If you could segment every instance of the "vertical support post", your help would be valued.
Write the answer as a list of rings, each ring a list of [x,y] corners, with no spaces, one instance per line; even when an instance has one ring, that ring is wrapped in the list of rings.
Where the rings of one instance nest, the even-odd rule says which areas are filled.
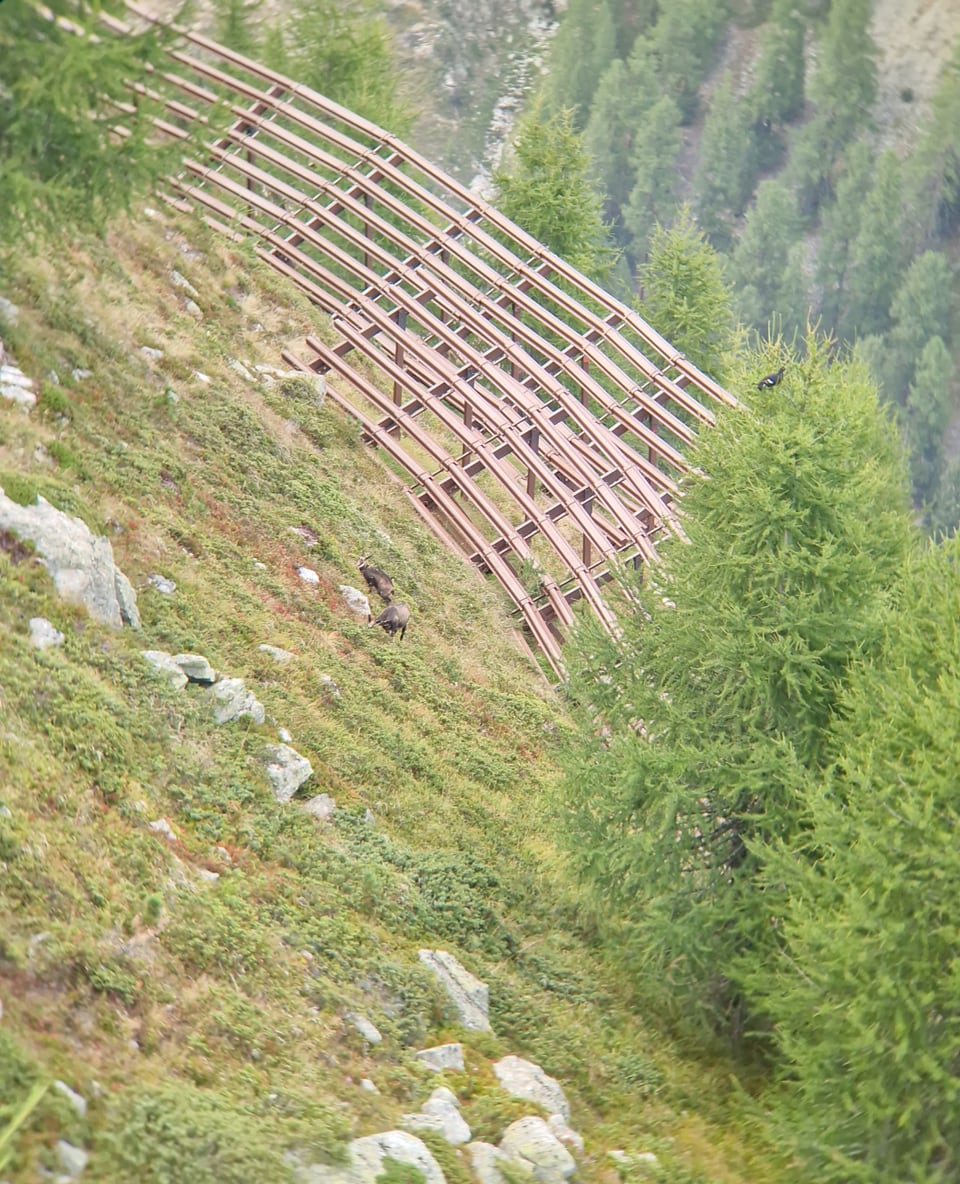
[[[364,220],[364,233],[366,238],[372,239],[373,233],[370,223]],[[369,210],[371,207],[371,198],[369,193],[364,192],[362,196],[362,200],[365,207]],[[369,268],[370,264],[370,258],[369,253],[365,250],[363,256],[364,267]]]
[[[535,428],[531,428],[529,432],[524,436],[534,454],[539,455],[539,444],[540,434],[539,430]],[[536,477],[532,467],[528,467],[526,482],[526,492],[529,497],[535,497],[536,493]]]
[[[582,540],[582,556],[585,567],[589,568],[592,563],[592,547],[588,535],[584,532]],[[592,516],[594,499],[592,494],[580,499],[588,515]]]

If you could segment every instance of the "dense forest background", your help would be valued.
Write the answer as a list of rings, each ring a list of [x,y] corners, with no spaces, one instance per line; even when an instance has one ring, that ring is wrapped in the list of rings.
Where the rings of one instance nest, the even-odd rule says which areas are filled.
[[[885,399],[893,406],[910,450],[913,500],[933,533],[955,530],[960,514],[960,442],[958,438],[956,280],[960,198],[960,13],[945,17],[944,64],[929,104],[910,114],[919,95],[887,78],[881,96],[878,47],[871,35],[871,0],[755,0],[676,0],[667,6],[651,0],[570,0],[551,47],[534,114],[520,135],[540,135],[566,111],[582,145],[620,261],[612,282],[644,299],[643,273],[658,226],[671,227],[689,211],[720,257],[739,321],[760,335],[802,339],[809,322],[867,359]]]

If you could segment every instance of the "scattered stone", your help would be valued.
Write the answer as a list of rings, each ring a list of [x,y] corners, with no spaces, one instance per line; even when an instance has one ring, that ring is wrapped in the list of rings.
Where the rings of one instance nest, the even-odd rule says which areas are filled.
[[[382,1042],[382,1036],[374,1024],[367,1018],[352,1012],[347,1012],[343,1014],[345,1020],[350,1023],[369,1044],[378,1045]]]
[[[347,1147],[348,1165],[344,1167],[332,1167],[325,1165],[310,1165],[296,1169],[296,1178],[303,1184],[373,1184],[384,1171],[383,1160],[388,1157],[402,1164],[409,1164],[424,1175],[424,1184],[446,1184],[444,1175],[438,1163],[422,1140],[406,1131],[392,1130],[353,1140]]]
[[[167,839],[171,841],[176,841],[177,836],[170,824],[164,817],[163,818],[148,822],[148,827],[156,833],[160,834]]]
[[[210,883],[214,883],[218,881],[220,877],[219,873],[203,867],[197,869],[199,878]]]
[[[205,385],[211,383],[211,377],[202,372],[194,370],[193,377],[198,381]]]
[[[582,1153],[584,1149],[584,1141],[581,1135],[568,1125],[562,1114],[553,1112],[547,1119],[547,1125],[558,1140],[566,1145]]]
[[[448,952],[422,949],[418,952],[420,960],[438,979],[446,991],[457,1012],[463,1026],[470,1030],[491,1031],[488,1015],[488,988],[484,983],[471,974]]]
[[[365,807],[364,814],[364,823],[369,827],[375,827],[375,816],[369,807]]]
[[[216,846],[213,851],[223,860],[228,863],[232,863],[232,858],[229,851],[224,846]]]
[[[528,1165],[511,1157],[494,1145],[481,1141],[468,1143],[466,1149],[469,1155],[473,1172],[480,1184],[519,1184],[519,1180],[525,1178],[533,1184],[534,1178],[532,1168]]]
[[[300,578],[306,583],[312,585],[318,585],[320,581],[320,577],[316,571],[306,566],[299,566],[296,570]]]
[[[265,721],[265,708],[246,687],[241,678],[223,678],[211,688],[209,693],[215,701],[214,722],[219,725],[248,715],[258,725]]]
[[[368,619],[372,616],[367,596],[359,590],[349,585],[340,585],[339,589],[348,607],[363,618]]]
[[[0,817],[12,818],[12,812],[6,804],[0,804]]]
[[[245,364],[236,358],[231,358],[227,364],[246,381],[256,384],[257,378]]]
[[[85,1098],[75,1091],[64,1082],[58,1079],[53,1082],[53,1087],[70,1102],[77,1114],[82,1117],[85,1116],[87,1109],[87,1103]]]
[[[254,561],[254,567],[258,570],[267,570],[267,565],[261,561]]]
[[[309,526],[302,525],[288,527],[289,531],[297,535],[309,549],[316,547],[319,541],[318,535]]]
[[[288,729],[282,727],[278,729],[278,738],[285,744],[292,744],[292,736]]]
[[[168,402],[174,405],[178,404],[180,400],[179,394],[171,388],[166,388],[165,393]]]
[[[115,592],[122,622],[137,631],[141,629],[142,625],[136,601],[136,593],[129,579],[119,569],[115,569]]]
[[[192,317],[197,320],[202,320],[204,316],[203,312],[199,305],[191,298],[187,298],[184,305],[186,312]]]
[[[147,650],[141,652],[143,657],[160,672],[168,676],[169,680],[176,690],[181,690],[188,682],[187,676],[170,655],[163,651]]]
[[[439,1087],[422,1106],[419,1113],[403,1115],[403,1123],[415,1129],[437,1131],[450,1145],[461,1145],[469,1142],[471,1137],[470,1129],[459,1110],[459,1103],[452,1091],[444,1087]]]
[[[42,617],[30,618],[29,625],[31,642],[37,649],[44,649],[50,646],[61,646],[66,638],[63,633],[55,628],[50,621]]]
[[[182,671],[189,681],[202,685],[209,686],[216,682],[216,674],[208,660],[203,656],[198,654],[182,653],[173,656],[172,660]]]
[[[295,655],[291,652],[282,648],[267,644],[261,644],[257,649],[267,654],[280,664],[284,664],[290,661]]]
[[[147,583],[165,595],[172,595],[176,590],[177,584],[172,580],[157,573],[153,573],[148,576]]]
[[[162,359],[164,355],[163,351],[153,347],[145,346],[141,346],[140,351],[143,356],[149,360],[154,361],[158,361]]]
[[[0,295],[0,318],[8,324],[12,326],[17,324],[19,316],[19,307]]]
[[[11,364],[0,364],[0,394],[3,398],[16,403],[29,409],[36,405],[37,399],[33,389],[33,382],[17,366]]]
[[[335,801],[328,793],[322,793],[310,799],[303,804],[304,810],[321,821],[328,821],[334,814],[336,805]]]
[[[58,594],[70,603],[83,605],[97,621],[119,630],[126,619],[139,625],[132,586],[115,565],[111,544],[107,538],[94,535],[81,519],[69,516],[54,507],[39,495],[34,505],[22,506],[8,498],[0,488],[0,530],[8,530],[32,542],[49,571]],[[118,595],[118,589],[122,589],[123,606]]]
[[[75,1177],[81,1175],[86,1168],[89,1157],[88,1153],[81,1148],[75,1146],[65,1140],[60,1139],[55,1146],[61,1166],[69,1177]]]
[[[512,1055],[504,1058],[493,1065],[494,1072],[504,1089],[514,1097],[537,1103],[551,1113],[559,1113],[565,1121],[570,1117],[569,1104],[559,1083],[545,1073],[539,1065]]]
[[[77,367],[72,369],[71,374],[72,378],[75,382],[79,382],[91,377],[93,373],[91,370]]]
[[[543,1184],[561,1184],[576,1172],[576,1163],[569,1151],[556,1138],[542,1118],[530,1116],[516,1121],[507,1128],[500,1142],[500,1149],[510,1156],[524,1161],[532,1168],[535,1179]]]
[[[368,1078],[364,1078],[360,1080],[360,1087],[368,1092],[379,1095],[380,1091],[372,1080]]]
[[[319,680],[333,699],[338,699],[342,696],[339,687],[332,677],[322,672],[319,676]]]
[[[312,767],[309,761],[286,744],[268,745],[263,755],[268,777],[272,783],[274,796],[278,802],[285,802],[290,800],[300,787],[313,773]],[[264,722],[262,718],[256,722]]]
[[[178,270],[171,270],[170,276],[173,286],[184,290],[190,297],[198,297],[199,294],[193,285]]]
[[[443,1071],[449,1069],[460,1071],[464,1070],[463,1046],[459,1043],[448,1043],[443,1045],[420,1050],[415,1054],[417,1059],[433,1071]]]

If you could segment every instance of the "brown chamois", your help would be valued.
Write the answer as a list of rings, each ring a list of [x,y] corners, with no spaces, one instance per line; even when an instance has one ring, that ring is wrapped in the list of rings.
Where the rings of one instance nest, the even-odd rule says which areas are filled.
[[[375,619],[370,622],[370,628],[378,624],[389,634],[395,638],[398,633],[402,641],[410,618],[410,612],[408,606],[404,603],[389,604]]]
[[[368,557],[364,556],[358,562],[358,568],[364,578],[369,589],[376,592],[384,602],[389,603],[392,598],[394,587],[391,579],[383,570],[368,565]]]

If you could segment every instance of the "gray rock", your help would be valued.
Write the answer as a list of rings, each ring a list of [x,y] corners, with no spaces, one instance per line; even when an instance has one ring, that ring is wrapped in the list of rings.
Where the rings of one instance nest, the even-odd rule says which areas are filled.
[[[466,1150],[469,1156],[473,1172],[480,1184],[518,1184],[519,1178],[525,1178],[532,1182],[534,1179],[532,1167],[524,1161],[515,1159],[491,1144],[480,1141],[468,1143]],[[501,1165],[510,1165],[509,1177],[501,1169]]]
[[[368,1078],[364,1078],[360,1080],[360,1087],[366,1091],[375,1094],[379,1094],[380,1091],[372,1080]]]
[[[371,617],[369,601],[366,595],[359,590],[349,585],[340,585],[339,589],[348,607],[354,612],[366,619]]]
[[[33,506],[21,506],[9,498],[0,489],[0,527],[31,541],[50,572],[56,591],[68,602],[83,605],[94,619],[119,630],[123,625],[123,617],[117,595],[117,569],[109,539],[93,534],[82,520],[70,516],[55,508],[40,495]]]
[[[166,675],[176,690],[181,690],[187,683],[188,679],[180,667],[169,654],[163,651],[148,650],[141,652],[143,657],[160,672]]]
[[[30,618],[29,624],[31,644],[40,649],[62,645],[65,639],[64,634],[55,628],[50,621],[42,617]]]
[[[469,1142],[471,1137],[470,1128],[459,1111],[459,1104],[454,1094],[444,1087],[439,1087],[423,1105],[419,1113],[404,1115],[403,1120],[404,1125],[415,1129],[437,1131],[450,1145],[459,1145]]]
[[[374,1024],[367,1018],[352,1012],[345,1012],[344,1019],[350,1023],[369,1044],[378,1045],[382,1042],[382,1036]]]
[[[170,271],[170,276],[173,286],[180,288],[192,297],[198,297],[198,293],[194,286],[178,271],[174,269]]]
[[[222,679],[212,687],[208,693],[215,702],[214,713],[214,722],[219,725],[248,715],[258,725],[265,721],[265,709],[252,693],[247,690],[242,679],[238,678]]]
[[[438,979],[454,1005],[463,1026],[470,1030],[491,1031],[488,1015],[488,989],[486,985],[466,970],[453,956],[446,952],[422,949],[418,952],[420,960]]]
[[[292,735],[288,729],[282,727],[277,729],[278,738],[285,744],[292,744]]]
[[[72,379],[76,382],[82,381],[92,376],[93,372],[88,369],[76,367],[72,369],[71,373]]]
[[[23,407],[30,409],[36,405],[37,399],[33,389],[33,382],[16,366],[12,364],[0,365],[0,396]]]
[[[59,1140],[56,1145],[57,1156],[63,1169],[69,1177],[75,1177],[81,1175],[87,1165],[89,1156],[86,1151],[64,1140]]]
[[[172,595],[176,590],[177,585],[174,581],[157,573],[152,573],[148,578],[147,582],[152,586],[165,595]]]
[[[136,601],[136,593],[130,581],[122,571],[115,569],[115,592],[122,621],[138,632],[142,625]]]
[[[324,673],[320,673],[319,680],[329,694],[335,699],[339,699],[341,695],[340,689],[332,677]]]
[[[172,661],[178,666],[189,681],[208,686],[216,682],[216,674],[208,660],[204,656],[197,654],[182,653],[173,656]]]
[[[297,573],[303,582],[315,586],[319,584],[320,578],[316,571],[306,566],[301,566],[297,567]]]
[[[573,1175],[577,1166],[570,1153],[550,1130],[545,1121],[538,1117],[527,1117],[511,1124],[504,1133],[500,1143],[500,1149],[510,1156],[526,1163],[531,1167],[535,1179],[543,1184],[561,1184]]]
[[[141,354],[150,361],[158,361],[162,359],[164,355],[163,350],[147,346],[141,346],[140,349]]]
[[[267,654],[280,664],[284,664],[292,660],[295,655],[289,651],[269,644],[261,644],[257,649]]]
[[[460,1071],[464,1070],[463,1046],[459,1043],[448,1043],[443,1045],[420,1050],[415,1054],[417,1059],[433,1071],[441,1071],[449,1069]]]
[[[335,800],[328,793],[322,793],[310,799],[303,804],[304,810],[321,821],[327,821],[333,816],[336,806]]]
[[[272,784],[274,796],[278,802],[285,802],[290,800],[304,782],[312,775],[313,771],[309,761],[286,744],[268,745],[264,752],[264,761],[268,777]]]
[[[82,1117],[85,1116],[87,1109],[87,1103],[85,1098],[74,1090],[63,1081],[58,1079],[53,1082],[53,1086],[62,1096],[66,1097],[78,1115]]]
[[[148,822],[149,829],[161,835],[169,841],[176,841],[177,835],[169,823],[164,817],[156,820]]]
[[[553,1112],[547,1119],[547,1124],[550,1130],[560,1142],[582,1153],[584,1149],[584,1141],[581,1135],[568,1125],[562,1114]]]
[[[542,1106],[551,1113],[558,1113],[567,1121],[570,1116],[570,1108],[562,1088],[556,1080],[545,1073],[539,1065],[511,1055],[493,1064],[494,1072],[504,1089],[514,1097],[534,1102]]]
[[[11,325],[16,325],[19,317],[19,307],[0,295],[0,319]]]
[[[411,1165],[424,1174],[425,1184],[447,1184],[441,1168],[422,1140],[407,1131],[392,1130],[353,1140],[348,1146],[349,1161],[347,1167],[333,1167],[322,1165],[305,1166],[296,1169],[296,1178],[303,1184],[373,1184],[383,1171],[383,1160],[388,1156],[398,1162]]]

